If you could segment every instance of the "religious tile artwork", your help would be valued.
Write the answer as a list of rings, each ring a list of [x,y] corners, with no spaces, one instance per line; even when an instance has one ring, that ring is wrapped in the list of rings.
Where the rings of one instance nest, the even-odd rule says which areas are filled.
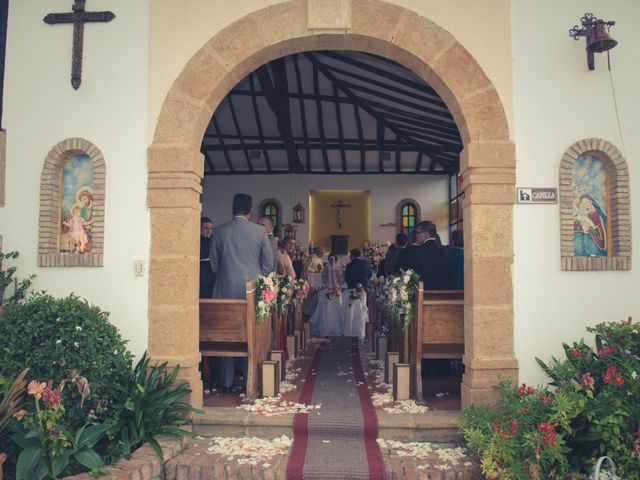
[[[574,164],[572,181],[573,201],[573,239],[574,255],[591,257],[607,256],[609,252],[607,217],[608,212],[607,201],[607,172],[603,161],[593,154],[586,153],[579,156]]]
[[[60,217],[61,221],[60,227],[59,248],[60,252],[90,253],[92,249],[92,232],[94,191],[93,168],[92,162],[89,156],[85,154],[80,154],[71,157],[65,161],[62,173],[60,209],[61,213]]]

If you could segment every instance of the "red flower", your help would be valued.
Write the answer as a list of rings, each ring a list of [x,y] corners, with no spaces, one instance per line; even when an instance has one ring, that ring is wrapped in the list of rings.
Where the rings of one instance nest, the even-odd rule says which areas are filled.
[[[538,429],[540,432],[547,433],[552,433],[554,430],[554,426],[546,422],[541,422],[538,427]]]
[[[543,403],[547,405],[551,405],[553,403],[553,399],[547,394],[540,396],[540,399]]]
[[[500,425],[496,423],[495,422],[492,426],[492,430],[494,433],[500,431]]]
[[[522,412],[526,414],[530,413],[529,412],[529,408],[525,406],[524,408],[523,406]]]
[[[512,437],[511,436],[508,432],[504,431],[500,433],[503,440],[508,440]]]
[[[572,348],[570,351],[570,354],[575,358],[580,358],[581,356],[581,352],[580,350],[576,348]]]
[[[597,354],[599,356],[607,356],[613,354],[617,352],[617,348],[614,346],[609,346],[611,347],[606,347],[598,351]]]
[[[623,378],[619,373],[615,378],[615,383],[618,385],[623,385],[625,383]]]
[[[515,435],[515,433],[519,425],[519,423],[517,419],[515,419],[511,421],[510,433],[513,435]]]
[[[527,394],[529,395],[533,395],[535,394],[535,390],[531,387],[527,387]]]
[[[621,324],[629,324],[629,326],[632,322],[632,318],[630,315],[627,320],[621,320]]]

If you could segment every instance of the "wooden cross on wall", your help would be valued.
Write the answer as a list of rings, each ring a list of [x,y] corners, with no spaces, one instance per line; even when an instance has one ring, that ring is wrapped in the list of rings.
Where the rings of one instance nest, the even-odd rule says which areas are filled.
[[[74,89],[78,89],[81,83],[83,48],[84,24],[91,22],[109,22],[115,18],[115,14],[111,11],[91,12],[85,12],[85,6],[86,0],[75,0],[72,8],[73,12],[65,13],[52,13],[45,16],[43,21],[51,25],[56,24],[73,23],[74,27],[73,32],[72,65],[71,83]]]
[[[337,219],[338,227],[340,230],[342,226],[343,214],[343,209],[351,206],[349,204],[345,204],[340,200],[335,204],[329,205],[332,207],[337,209]]]

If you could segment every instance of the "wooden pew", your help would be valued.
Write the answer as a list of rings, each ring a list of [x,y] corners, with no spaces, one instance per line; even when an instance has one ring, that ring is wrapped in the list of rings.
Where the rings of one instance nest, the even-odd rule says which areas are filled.
[[[409,353],[409,360],[412,370],[412,397],[416,399],[422,399],[422,378],[421,363],[422,359],[462,359],[464,352],[464,291],[434,290],[424,291],[422,282],[420,281],[416,297],[415,306],[417,314],[408,333]]]
[[[237,357],[246,357],[248,361],[248,372],[246,380],[246,394],[248,398],[255,398],[259,393],[260,380],[259,375],[261,362],[268,359],[272,338],[272,323],[270,318],[265,319],[259,326],[256,322],[255,311],[255,281],[248,281],[246,287],[246,300],[238,299],[200,299],[199,310],[200,328],[199,333],[201,356]]]

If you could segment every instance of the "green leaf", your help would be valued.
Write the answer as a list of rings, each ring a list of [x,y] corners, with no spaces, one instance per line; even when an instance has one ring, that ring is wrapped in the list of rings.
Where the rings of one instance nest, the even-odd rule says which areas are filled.
[[[93,447],[105,434],[110,427],[110,424],[106,423],[104,424],[92,425],[85,429],[79,439],[77,446],[77,448],[89,447]]]
[[[54,477],[56,477],[67,467],[72,451],[68,450],[69,451],[65,451],[63,455],[52,459],[52,472]]]
[[[161,460],[164,461],[163,453],[162,449],[159,444],[155,438],[150,438],[148,441],[149,443],[155,451]]]
[[[38,465],[42,460],[45,453],[44,449],[38,446],[32,446],[30,445],[21,452],[16,467],[16,480],[33,480],[34,476],[34,472],[38,471]]]
[[[101,467],[103,464],[101,457],[92,449],[86,448],[79,451],[74,454],[74,458],[81,464],[87,467],[92,470]]]

